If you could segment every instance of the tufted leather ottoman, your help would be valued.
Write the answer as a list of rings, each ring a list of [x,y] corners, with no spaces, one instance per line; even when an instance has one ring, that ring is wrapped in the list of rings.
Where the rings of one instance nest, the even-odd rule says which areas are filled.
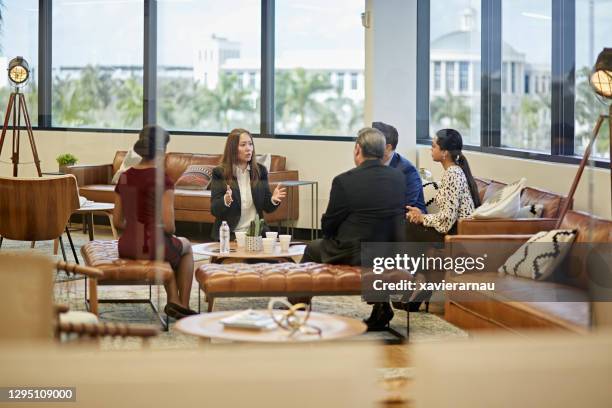
[[[341,295],[361,295],[361,273],[359,267],[344,265],[336,265],[313,263],[283,263],[271,264],[267,263],[251,264],[235,263],[233,264],[206,264],[199,267],[195,274],[201,289],[205,294],[209,313],[213,309],[215,297],[253,297],[284,296],[303,297]]]
[[[118,254],[118,241],[90,241],[80,249],[86,265],[97,268],[104,273],[103,277],[89,280],[90,297],[89,302],[91,312],[97,315],[98,311],[98,303],[149,303],[159,317],[159,312],[151,300],[151,285],[165,284],[172,276],[173,271],[169,263],[157,261],[121,259]],[[149,285],[149,299],[97,299],[97,285]],[[160,317],[163,326],[167,329],[167,323]]]

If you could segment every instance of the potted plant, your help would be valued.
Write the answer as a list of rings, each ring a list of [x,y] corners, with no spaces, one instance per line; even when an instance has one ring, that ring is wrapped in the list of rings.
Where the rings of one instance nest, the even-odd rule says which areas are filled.
[[[58,163],[59,167],[59,171],[60,173],[64,173],[65,171],[65,167],[68,166],[76,164],[78,162],[78,158],[73,155],[70,153],[60,154],[56,159]]]
[[[263,243],[261,234],[264,224],[264,220],[260,219],[257,214],[255,220],[251,221],[249,228],[246,235],[246,250],[251,252],[262,251],[263,249]]]

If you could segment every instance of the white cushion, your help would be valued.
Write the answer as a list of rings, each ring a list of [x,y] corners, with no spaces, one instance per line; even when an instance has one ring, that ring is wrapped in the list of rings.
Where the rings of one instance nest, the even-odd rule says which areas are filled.
[[[534,235],[513,254],[508,258],[504,264],[498,270],[499,272],[527,278],[531,278],[535,280],[544,280],[551,276],[558,265],[562,262],[576,237],[576,230],[560,229],[558,230],[542,231]]]
[[[84,324],[96,324],[99,322],[98,317],[94,314],[89,312],[81,311],[67,311],[69,312],[59,314],[59,319],[61,323]]]
[[[438,192],[439,188],[439,184],[434,181],[428,181],[424,179],[421,179],[423,187],[424,198],[426,209],[429,214],[437,213],[438,209],[434,199]]]
[[[490,197],[475,210],[472,215],[473,218],[515,218],[521,207],[520,198],[521,191],[524,187],[526,180],[524,177],[519,180],[509,184],[495,193]]]
[[[131,167],[135,165],[139,164],[142,159],[142,157],[137,154],[133,149],[128,150],[120,167],[113,177],[112,180],[112,184],[117,184],[122,173]]]
[[[272,155],[268,153],[266,154],[257,154],[256,156],[256,162],[264,166],[268,172],[270,171]]]
[[[530,205],[524,206],[520,208],[515,217],[516,218],[541,218],[544,206],[541,204],[532,204]]]

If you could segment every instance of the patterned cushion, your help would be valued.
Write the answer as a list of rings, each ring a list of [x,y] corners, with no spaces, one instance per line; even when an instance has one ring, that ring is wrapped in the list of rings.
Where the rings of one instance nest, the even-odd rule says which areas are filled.
[[[515,218],[521,207],[520,202],[520,196],[521,192],[524,187],[526,179],[522,178],[514,183],[509,184],[495,193],[490,197],[479,207],[472,214],[473,218]]]
[[[530,204],[532,205],[527,205],[520,208],[515,217],[516,218],[541,218],[544,207],[544,204]]]
[[[425,204],[428,214],[438,213],[438,209],[434,199],[437,194],[439,189],[439,185],[434,181],[427,181],[422,179]]]
[[[177,188],[199,190],[206,190],[212,178],[212,172],[215,166],[209,165],[190,165],[177,181],[175,185]]]
[[[544,280],[551,276],[558,265],[562,262],[576,237],[576,230],[560,229],[559,230],[543,231],[535,234],[512,255],[506,261],[499,269],[499,272],[527,278],[531,278],[535,280]]]

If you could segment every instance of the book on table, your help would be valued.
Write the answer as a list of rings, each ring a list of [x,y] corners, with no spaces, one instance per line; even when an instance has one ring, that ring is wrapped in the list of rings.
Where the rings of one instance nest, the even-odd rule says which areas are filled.
[[[220,323],[224,325],[224,327],[257,330],[270,330],[278,327],[272,318],[267,312],[260,311],[256,311],[249,309],[227,317],[220,320]]]

